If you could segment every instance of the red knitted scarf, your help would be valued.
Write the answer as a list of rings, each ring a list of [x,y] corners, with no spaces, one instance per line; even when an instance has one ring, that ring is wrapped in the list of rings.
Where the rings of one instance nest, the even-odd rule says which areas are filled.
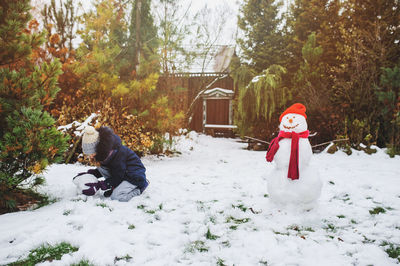
[[[292,138],[291,145],[291,151],[288,172],[288,178],[294,180],[299,179],[299,138],[308,138],[309,134],[309,130],[300,133],[280,131],[277,137],[272,140],[269,146],[266,156],[266,161],[271,162],[279,148],[279,141],[284,138]]]

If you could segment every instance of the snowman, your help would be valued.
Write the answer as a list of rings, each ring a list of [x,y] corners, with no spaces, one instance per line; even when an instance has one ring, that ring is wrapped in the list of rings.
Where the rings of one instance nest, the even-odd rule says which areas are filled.
[[[90,188],[90,187],[85,184],[90,183],[97,183],[98,181],[98,179],[93,175],[86,172],[81,172],[83,173],[80,173],[76,176],[73,178],[73,182],[77,187],[77,194],[82,194],[82,191],[87,189]]]
[[[266,157],[268,162],[275,162],[275,166],[270,175],[268,181],[268,190],[271,200],[277,203],[286,204],[294,204],[296,205],[303,204],[307,206],[314,203],[320,195],[322,184],[319,175],[318,170],[309,164],[312,156],[312,149],[308,139],[309,133],[307,129],[306,114],[305,115],[306,107],[299,103],[295,103],[283,112],[280,118],[280,131],[277,137],[273,139],[268,149]]]

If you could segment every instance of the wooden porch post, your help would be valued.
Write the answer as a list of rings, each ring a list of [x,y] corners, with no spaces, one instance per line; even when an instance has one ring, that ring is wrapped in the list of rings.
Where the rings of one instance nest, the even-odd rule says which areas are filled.
[[[232,99],[229,99],[229,125],[232,125],[233,123],[233,108]]]

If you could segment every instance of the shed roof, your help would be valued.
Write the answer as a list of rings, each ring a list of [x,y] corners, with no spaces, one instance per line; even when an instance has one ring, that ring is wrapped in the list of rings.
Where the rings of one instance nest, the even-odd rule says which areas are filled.
[[[205,98],[212,97],[227,97],[232,98],[234,94],[234,91],[226,89],[218,88],[215,88],[204,91],[201,95],[203,97],[207,97]]]

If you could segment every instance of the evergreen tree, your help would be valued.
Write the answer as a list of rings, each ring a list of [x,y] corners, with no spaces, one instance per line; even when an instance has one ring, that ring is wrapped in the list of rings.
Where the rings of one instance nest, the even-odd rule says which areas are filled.
[[[82,86],[81,90],[86,95],[96,98],[101,97],[100,102],[111,96],[111,90],[117,87],[120,81],[120,71],[125,68],[127,64],[132,64],[132,62],[128,62],[122,59],[126,56],[126,50],[124,46],[126,43],[127,37],[126,33],[128,28],[127,22],[125,18],[125,6],[119,4],[117,0],[98,0],[94,2],[95,9],[83,15],[82,17],[84,28],[78,32],[83,41],[78,48],[76,52],[76,61],[74,65],[74,72],[79,76]]]
[[[368,142],[372,143],[380,139],[381,130],[379,130],[381,122],[379,120],[382,107],[378,104],[379,100],[375,90],[379,85],[381,76],[384,68],[392,68],[398,64],[400,57],[400,45],[398,41],[400,37],[399,19],[400,15],[400,3],[395,0],[388,1],[382,0],[348,0],[344,5],[340,30],[342,41],[338,43],[340,66],[335,68],[335,95],[334,99],[336,103],[341,104],[346,115],[346,125],[344,134],[349,136],[354,146],[359,147],[360,142],[364,142],[365,138],[370,135]]]
[[[61,90],[54,102],[54,104],[44,110],[50,111],[52,115],[59,117],[62,107],[73,106],[79,97],[79,92],[80,82],[76,74],[73,70],[72,65],[75,59],[75,50],[73,46],[73,42],[76,37],[76,33],[78,22],[76,1],[68,0],[63,3],[61,0],[56,5],[56,0],[51,0],[50,5],[45,5],[42,11],[43,25],[47,32],[47,36],[44,47],[40,47],[39,51],[35,51],[38,55],[40,60],[49,62],[55,58],[59,59],[62,65],[62,69],[63,73],[58,77],[58,83]]]
[[[135,70],[139,76],[145,76],[151,73],[159,72],[159,60],[158,53],[159,41],[157,33],[157,29],[154,23],[154,19],[151,13],[151,0],[134,0],[132,6],[131,16],[129,27],[129,36],[127,42],[127,55],[125,59],[133,63],[124,71],[132,72],[131,71]],[[123,74],[122,77],[127,76],[127,74]],[[139,28],[139,32],[137,32],[137,28]]]
[[[43,111],[43,107],[50,105],[58,90],[57,79],[61,72],[59,61],[37,65],[30,63],[30,52],[43,42],[43,34],[31,33],[30,28],[36,23],[31,23],[29,28],[25,28],[30,18],[29,12],[30,8],[29,1],[16,1],[10,0],[2,2],[0,9],[0,52],[1,58],[0,81],[0,122],[1,126],[0,137],[0,208],[14,209],[16,203],[14,198],[10,195],[19,191],[18,185],[33,176],[33,181],[30,185],[37,185],[41,183],[41,179],[38,175],[49,164],[58,161],[66,148],[66,141],[60,132],[54,128],[54,121],[49,114]]]
[[[340,105],[332,103],[334,79],[334,68],[341,64],[338,59],[338,44],[341,40],[339,28],[340,18],[341,2],[337,0],[295,0],[290,6],[286,18],[286,22],[285,26],[287,34],[288,49],[289,55],[286,59],[284,64],[288,70],[287,81],[286,86],[293,88],[294,100],[302,102],[306,104],[309,115],[308,123],[310,128],[314,130],[318,130],[318,135],[314,140],[322,142],[333,138],[341,125],[340,115],[342,114]]]
[[[23,61],[31,54],[32,48],[41,44],[42,42],[42,35],[35,35],[23,33],[24,28],[30,20],[31,16],[29,12],[30,8],[29,4],[30,0],[16,1],[12,1],[2,0],[0,7],[0,45],[1,49],[0,58],[0,67],[14,65]]]
[[[241,8],[241,14],[238,19],[238,25],[244,33],[245,37],[237,41],[243,51],[245,58],[253,69],[258,73],[266,69],[273,64],[281,64],[285,57],[285,49],[286,45],[282,30],[278,27],[282,24],[282,19],[278,17],[278,12],[283,3],[272,0],[246,0]]]
[[[309,109],[317,109],[320,105],[322,99],[327,104],[327,99],[324,99],[323,96],[328,91],[324,87],[324,80],[322,70],[322,58],[323,50],[321,46],[317,46],[316,40],[316,36],[315,31],[309,35],[308,40],[305,44],[302,49],[302,56],[304,60],[296,74],[295,79],[295,87],[300,90],[299,96]]]
[[[52,48],[50,49],[57,50],[66,49],[66,52],[63,54],[62,61],[65,61],[65,58],[71,56],[73,51],[73,47],[72,43],[75,38],[75,32],[77,25],[76,8],[74,4],[73,0],[68,0],[63,3],[60,0],[58,8],[55,0],[51,0],[50,5],[45,5],[41,13],[43,17],[44,26],[47,31],[47,38],[48,42],[46,42],[47,49]],[[52,38],[57,38],[57,40],[52,40]],[[54,27],[54,33],[52,32]],[[56,56],[59,58],[61,56]]]
[[[240,88],[238,100],[238,109],[237,120],[241,134],[243,135],[250,133],[253,135],[264,137],[274,132],[278,122],[272,120],[273,115],[275,115],[280,112],[291,98],[291,94],[289,90],[282,85],[282,76],[286,73],[286,69],[279,65],[273,65],[263,71],[261,75],[254,77],[247,86]]]
[[[381,107],[379,120],[380,122],[380,131],[382,132],[378,140],[380,145],[388,145],[390,149],[388,153],[392,155],[400,153],[400,133],[399,135],[400,127],[400,67],[397,66],[393,68],[384,68],[380,80],[379,87],[376,88],[376,93]]]
[[[336,45],[339,40],[338,24],[340,21],[339,13],[341,6],[339,0],[295,0],[290,7],[286,17],[286,26],[288,41],[288,48],[290,55],[287,59],[288,67],[293,74],[296,73],[299,66],[303,61],[302,49],[308,40],[310,34],[314,32],[317,41],[321,46],[324,52],[323,62],[330,65],[334,65],[337,54],[336,51]]]

